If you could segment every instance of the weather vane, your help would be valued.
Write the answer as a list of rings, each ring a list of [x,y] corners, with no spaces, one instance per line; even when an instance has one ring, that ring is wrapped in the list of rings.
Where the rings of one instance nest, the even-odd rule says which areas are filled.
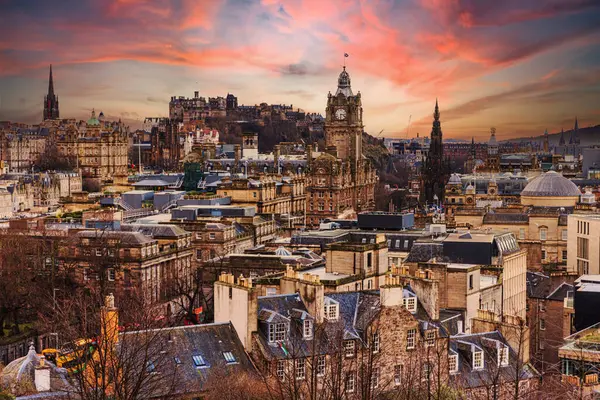
[[[348,53],[344,53],[344,59],[343,66],[345,70],[346,64],[346,58],[350,56],[349,55]]]

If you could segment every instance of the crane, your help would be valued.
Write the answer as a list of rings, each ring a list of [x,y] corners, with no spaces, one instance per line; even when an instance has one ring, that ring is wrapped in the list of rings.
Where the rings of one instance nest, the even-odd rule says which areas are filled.
[[[376,137],[377,137],[377,138],[381,136],[381,135],[384,131],[384,129],[382,129],[378,134]]]

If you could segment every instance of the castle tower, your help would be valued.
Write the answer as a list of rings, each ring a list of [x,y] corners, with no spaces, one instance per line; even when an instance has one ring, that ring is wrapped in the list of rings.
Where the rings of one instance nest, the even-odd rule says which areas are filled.
[[[58,97],[55,95],[54,90],[53,82],[52,65],[50,65],[49,76],[49,82],[48,93],[44,99],[44,105],[43,120],[54,119],[59,119],[59,106]]]

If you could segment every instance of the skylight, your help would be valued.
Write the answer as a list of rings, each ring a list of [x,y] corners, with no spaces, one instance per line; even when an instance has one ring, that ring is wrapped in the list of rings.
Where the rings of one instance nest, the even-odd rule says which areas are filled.
[[[192,358],[195,366],[198,367],[202,367],[206,366],[206,362],[205,361],[201,355],[193,355]]]
[[[227,363],[235,363],[236,361],[236,360],[232,352],[223,352],[223,355]]]

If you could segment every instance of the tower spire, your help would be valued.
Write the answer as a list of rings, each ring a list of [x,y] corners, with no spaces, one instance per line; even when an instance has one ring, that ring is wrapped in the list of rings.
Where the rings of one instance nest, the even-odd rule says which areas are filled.
[[[438,99],[436,97],[436,101],[434,113],[434,119],[435,121],[439,121],[440,117],[440,115],[438,103]]]
[[[49,81],[48,94],[49,96],[53,96],[54,94],[53,77],[52,68],[52,64],[50,64],[49,73]]]

